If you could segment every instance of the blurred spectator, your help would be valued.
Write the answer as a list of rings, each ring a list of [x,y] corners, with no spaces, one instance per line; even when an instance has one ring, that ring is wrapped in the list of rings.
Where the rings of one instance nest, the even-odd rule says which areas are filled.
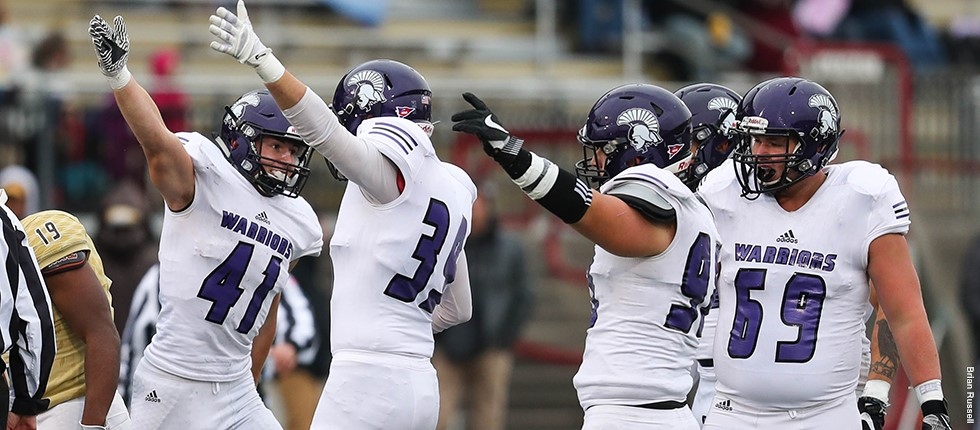
[[[6,204],[17,217],[22,219],[28,215],[40,211],[40,199],[38,183],[36,178],[32,171],[20,165],[10,165],[0,170],[0,188],[3,188],[6,192],[8,199]]]
[[[473,313],[470,321],[448,329],[436,335],[435,350],[432,362],[438,373],[441,403],[438,430],[454,428],[459,417],[460,407],[465,398],[470,411],[466,416],[467,429],[503,429],[505,425],[511,372],[513,364],[513,345],[530,316],[533,299],[523,244],[520,239],[500,228],[495,207],[495,190],[489,185],[480,186],[478,197],[473,206],[472,219],[472,232],[465,246],[469,270],[472,293]]]
[[[738,0],[738,9],[743,16],[753,19],[756,26],[751,32],[751,55],[745,64],[752,71],[764,73],[784,73],[784,52],[805,35],[798,29],[793,19],[793,0]]]
[[[949,25],[948,31],[944,34],[947,51],[950,55],[950,61],[957,64],[971,66],[975,68],[980,67],[980,15],[967,15],[954,17]]]
[[[974,362],[980,365],[980,235],[976,235],[967,248],[964,256],[960,279],[960,300],[966,315],[973,330]]]
[[[946,63],[945,51],[936,32],[906,0],[850,0],[850,9],[834,33],[835,38],[851,41],[870,41],[894,43],[900,47],[916,70],[924,70],[933,69]]]
[[[153,78],[149,90],[151,97],[157,104],[164,122],[170,130],[185,130],[190,128],[187,123],[188,97],[175,80],[175,77],[180,65],[180,55],[176,49],[164,48],[158,50],[151,55],[149,60]]]
[[[107,194],[103,200],[98,219],[98,231],[94,239],[102,257],[106,275],[113,281],[112,285],[113,305],[115,309],[114,320],[118,331],[122,333],[125,326],[136,286],[150,267],[157,262],[157,240],[151,228],[149,211],[144,189],[129,180],[120,183]]]
[[[146,162],[137,140],[123,118],[111,94],[102,113],[102,138],[104,149],[102,156],[104,166],[111,178],[118,180],[123,179],[133,180],[142,185],[146,185]],[[188,130],[187,120],[189,101],[188,96],[175,80],[181,61],[179,52],[172,48],[161,48],[150,55],[148,62],[149,69],[152,73],[153,79],[147,86],[147,90],[159,109],[164,122],[170,130]]]
[[[577,0],[573,6],[565,5],[563,1],[558,4],[565,7],[562,11],[565,20],[575,23],[576,34],[574,38],[576,50],[583,52],[597,52],[616,51],[620,49],[623,34],[623,2],[619,0]]]
[[[0,87],[8,87],[27,69],[28,63],[28,58],[26,45],[23,39],[23,31],[11,25],[9,10],[8,12],[7,0],[0,0]]]
[[[852,0],[797,0],[792,9],[792,14],[795,24],[801,31],[818,38],[825,38],[831,36],[848,12]]]
[[[682,1],[659,1],[657,2],[645,2],[645,11],[652,28],[662,33],[665,39],[662,50],[655,54],[658,63],[672,64],[673,69],[671,79],[683,81],[696,81],[707,82],[717,80],[719,73],[727,70],[741,68],[745,60],[749,58],[752,48],[747,34],[733,22],[729,16],[720,9],[708,11],[693,7]],[[723,4],[735,5],[733,1],[717,1]]]

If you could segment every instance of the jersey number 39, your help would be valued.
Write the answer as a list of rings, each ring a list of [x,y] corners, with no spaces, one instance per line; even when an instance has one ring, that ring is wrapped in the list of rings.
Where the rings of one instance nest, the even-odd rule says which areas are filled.
[[[419,239],[412,256],[419,264],[411,278],[401,274],[394,275],[387,285],[384,294],[403,302],[413,303],[429,283],[437,263],[439,255],[447,238],[451,219],[448,207],[444,202],[436,199],[430,199],[428,208],[422,222],[434,228],[433,235],[422,235]],[[467,223],[464,217],[456,233],[454,241],[443,270],[444,285],[451,283],[455,280],[457,259],[462,249],[467,230]],[[417,306],[427,312],[432,313],[435,308],[441,301],[442,293],[433,289],[429,291],[427,298]]]

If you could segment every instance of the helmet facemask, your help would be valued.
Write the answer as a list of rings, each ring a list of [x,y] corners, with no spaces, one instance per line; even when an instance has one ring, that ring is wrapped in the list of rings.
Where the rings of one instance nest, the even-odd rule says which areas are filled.
[[[267,92],[253,92],[244,96],[231,107],[227,107],[222,130],[218,139],[225,156],[256,189],[262,195],[268,197],[279,195],[294,198],[298,196],[305,185],[310,173],[309,164],[313,151],[290,126]],[[280,150],[287,150],[292,154],[290,163],[268,156],[268,150],[263,155],[263,145],[274,146],[277,142],[269,137],[278,139],[281,143],[291,147]],[[264,101],[267,106],[259,106]]]
[[[772,194],[789,187],[818,172],[826,163],[815,162],[804,154],[804,146],[799,132],[792,129],[757,128],[752,126],[766,120],[758,117],[747,117],[739,125],[736,147],[732,157],[735,162],[736,176],[742,188],[742,196],[753,200],[763,193]],[[784,137],[786,150],[782,153],[753,154],[753,142],[760,137]],[[772,164],[783,164],[782,172],[778,174]]]
[[[738,137],[733,157],[736,176],[742,188],[742,196],[753,200],[763,193],[770,194],[783,190],[820,172],[836,155],[840,138],[844,132],[840,125],[840,113],[837,103],[826,89],[812,81],[794,77],[783,77],[769,80],[759,84],[749,91],[738,107],[736,133]],[[753,141],[763,137],[785,137],[789,143],[781,154],[771,148],[764,154],[753,154]],[[771,166],[776,164],[783,165],[783,174],[774,175]],[[773,145],[762,141],[763,145]]]

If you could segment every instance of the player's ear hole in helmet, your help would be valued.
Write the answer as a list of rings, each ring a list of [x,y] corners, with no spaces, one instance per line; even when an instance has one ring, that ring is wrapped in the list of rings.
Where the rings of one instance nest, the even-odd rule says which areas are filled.
[[[679,175],[686,170],[691,159],[690,143],[691,133],[691,112],[679,98],[665,89],[650,84],[628,84],[613,89],[599,98],[590,111],[587,121],[578,134],[578,140],[583,146],[583,159],[576,163],[576,172],[578,177],[595,185],[601,184],[628,168],[636,165],[650,163]]]
[[[738,107],[736,134],[740,134],[733,154],[736,176],[742,188],[742,196],[752,199],[763,193],[773,193],[793,185],[823,169],[837,154],[839,140],[843,133],[840,124],[841,115],[837,102],[825,88],[812,81],[795,77],[780,77],[761,83],[749,91]],[[785,137],[788,143],[784,153],[753,153],[753,142],[760,142],[766,137]],[[783,164],[782,172],[778,174],[772,165]]]
[[[263,196],[270,197],[277,195],[297,197],[304,187],[309,176],[309,165],[313,150],[302,139],[285,117],[268,91],[263,89],[246,93],[225,109],[220,132],[215,139],[227,159]]]

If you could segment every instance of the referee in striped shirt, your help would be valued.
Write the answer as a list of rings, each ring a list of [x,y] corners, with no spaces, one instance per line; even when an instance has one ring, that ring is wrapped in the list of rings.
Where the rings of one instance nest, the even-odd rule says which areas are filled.
[[[48,401],[44,396],[56,350],[55,339],[50,299],[32,249],[28,243],[24,229],[17,217],[6,205],[7,197],[5,192],[0,188],[0,221],[2,225],[2,237],[0,241],[0,257],[3,261],[2,271],[4,275],[0,281],[0,321],[9,323],[0,325],[0,351],[9,355],[9,363],[0,362],[3,370],[10,370],[0,381],[0,399],[6,417],[9,411],[8,428],[35,428],[37,415],[47,409]],[[9,397],[8,378],[13,387],[14,398],[11,403]]]

